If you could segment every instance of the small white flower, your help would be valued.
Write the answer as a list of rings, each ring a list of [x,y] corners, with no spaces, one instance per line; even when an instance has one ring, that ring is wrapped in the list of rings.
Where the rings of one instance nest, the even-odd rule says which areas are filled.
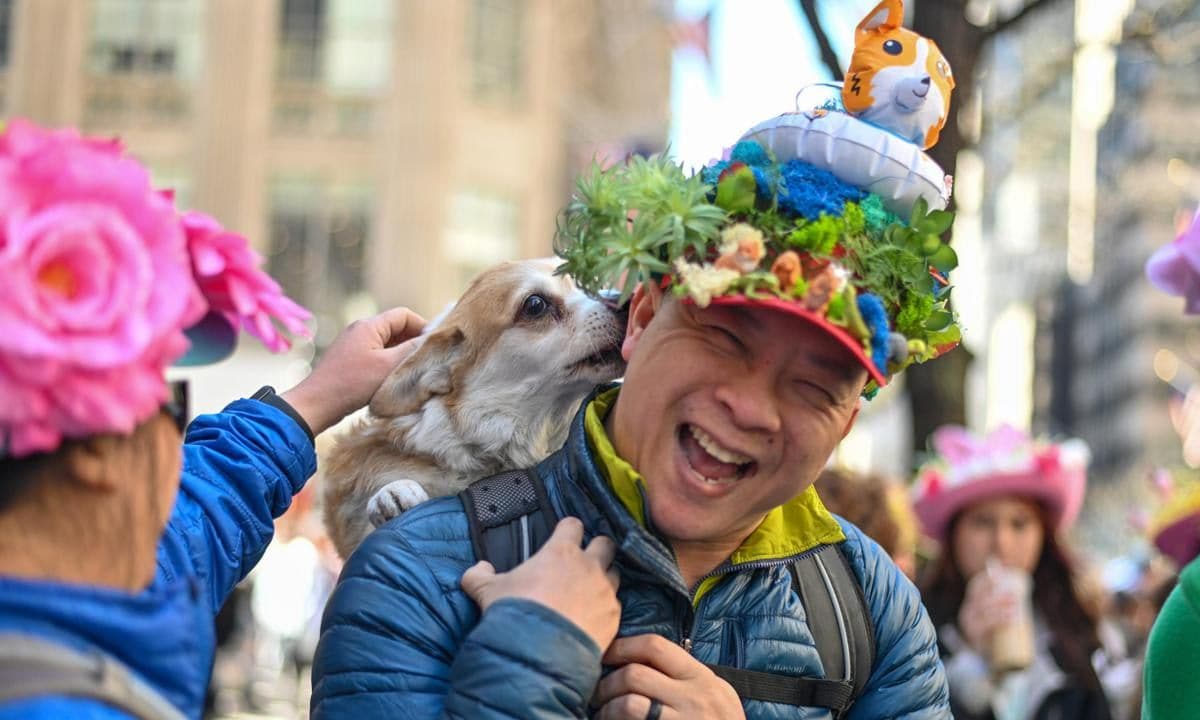
[[[683,287],[699,308],[704,308],[709,305],[713,297],[723,294],[735,280],[742,276],[736,270],[717,268],[707,264],[701,265],[687,262],[680,258],[675,260],[675,266]]]
[[[731,255],[739,252],[756,263],[765,255],[765,246],[762,232],[756,228],[746,223],[737,223],[724,229],[721,234],[721,244],[719,251],[721,255]]]

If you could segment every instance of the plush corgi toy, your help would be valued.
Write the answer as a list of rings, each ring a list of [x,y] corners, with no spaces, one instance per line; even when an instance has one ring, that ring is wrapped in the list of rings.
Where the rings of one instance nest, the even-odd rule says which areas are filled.
[[[954,80],[949,65],[936,45],[930,40],[902,27],[903,13],[902,0],[883,0],[858,24],[854,50],[842,90],[843,105],[849,113],[892,132],[923,148],[929,148],[935,144],[948,115]]]

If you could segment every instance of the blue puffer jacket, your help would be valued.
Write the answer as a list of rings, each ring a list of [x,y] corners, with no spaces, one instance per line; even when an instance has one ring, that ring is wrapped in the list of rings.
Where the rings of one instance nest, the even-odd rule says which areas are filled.
[[[157,575],[146,590],[133,594],[100,588],[0,577],[0,632],[29,634],[84,651],[98,651],[118,659],[189,717],[200,718],[214,655],[214,616],[232,589],[258,561],[274,533],[273,519],[283,513],[315,469],[314,445],[297,423],[278,409],[257,401],[243,400],[232,403],[220,414],[197,417],[188,428],[180,489],[173,512],[159,545]],[[129,716],[95,700],[71,697],[45,697],[0,704],[0,720],[82,718],[110,720]]]
[[[588,700],[601,673],[600,649],[574,625],[542,606],[521,599],[496,602],[483,617],[458,585],[463,572],[475,562],[464,511],[458,498],[445,498],[421,505],[371,534],[351,557],[326,610],[314,671],[313,720],[384,718],[543,719],[588,717]],[[538,466],[556,515],[581,517],[589,535],[603,534],[617,541],[622,615],[620,636],[655,632],[677,642],[688,632],[694,656],[704,662],[793,675],[822,676],[818,653],[787,568],[791,556],[731,567],[695,604],[669,549],[633,517],[597,464],[585,424],[586,408],[574,419],[567,445]],[[852,718],[949,718],[947,688],[932,627],[916,591],[880,548],[848,523],[841,523],[846,551],[872,613],[877,651],[869,684],[848,715]],[[748,719],[828,718],[829,711],[752,701],[745,704]],[[838,536],[837,524],[820,508]]]

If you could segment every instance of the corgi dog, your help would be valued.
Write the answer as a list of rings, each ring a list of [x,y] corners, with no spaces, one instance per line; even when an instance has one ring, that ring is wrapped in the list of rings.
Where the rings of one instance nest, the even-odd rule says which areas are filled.
[[[621,349],[625,333],[625,314],[580,291],[568,277],[555,275],[555,260],[507,262],[478,275],[455,305],[428,326],[418,349],[399,363],[372,398],[367,416],[338,440],[326,461],[322,493],[324,523],[337,550],[345,559],[375,526],[430,498],[455,494],[474,481],[505,470],[531,467],[564,444],[570,421],[580,403],[596,385],[616,379],[625,372]]]
[[[886,129],[924,149],[934,146],[948,117],[951,92],[955,83],[948,63],[934,42],[902,27],[903,5],[901,0],[882,0],[857,26],[855,47],[842,89],[843,104],[847,112],[875,125]]]

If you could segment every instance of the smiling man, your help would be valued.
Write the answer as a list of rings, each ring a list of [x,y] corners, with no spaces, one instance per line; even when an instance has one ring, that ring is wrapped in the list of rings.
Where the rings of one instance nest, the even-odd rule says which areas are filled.
[[[798,160],[780,162],[757,143],[744,142],[724,161],[691,178],[666,159],[640,160],[585,176],[559,224],[558,248],[566,271],[590,291],[621,287],[631,313],[622,352],[629,366],[623,384],[598,389],[576,415],[565,447],[531,470],[488,479],[481,490],[513,493],[528,478],[540,489],[523,511],[481,502],[512,528],[546,510],[567,521],[528,563],[498,574],[480,558],[479,496],[443,499],[420,506],[372,534],[350,559],[328,609],[314,673],[313,718],[403,717],[668,719],[949,717],[946,685],[931,625],[915,590],[877,545],[826,510],[811,485],[837,445],[851,429],[863,400],[910,363],[930,359],[958,338],[943,292],[952,254],[938,239],[950,217],[918,206],[907,223],[885,207],[882,199]]]

